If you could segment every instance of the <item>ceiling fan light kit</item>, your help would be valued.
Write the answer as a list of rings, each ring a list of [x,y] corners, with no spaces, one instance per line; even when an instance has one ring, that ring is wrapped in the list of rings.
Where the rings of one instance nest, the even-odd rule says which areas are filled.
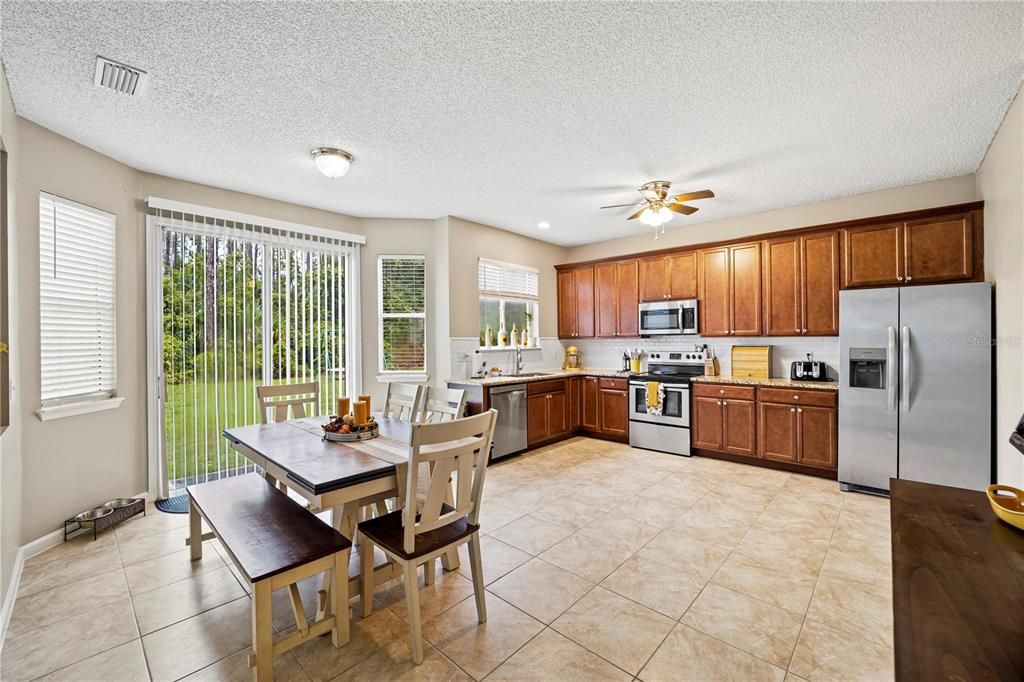
[[[675,213],[690,215],[696,212],[699,208],[679,202],[707,198],[711,198],[715,196],[711,190],[703,190],[679,194],[672,197],[667,196],[671,185],[670,181],[651,181],[641,186],[638,190],[644,198],[641,202],[634,204],[624,204],[599,207],[602,209],[624,207],[642,207],[627,218],[627,220],[639,219],[641,223],[653,227],[655,231],[655,239],[665,231],[664,224],[668,222],[673,218]]]
[[[327,177],[333,179],[344,176],[348,171],[354,159],[351,154],[341,149],[326,147],[314,148],[311,153],[318,170]]]

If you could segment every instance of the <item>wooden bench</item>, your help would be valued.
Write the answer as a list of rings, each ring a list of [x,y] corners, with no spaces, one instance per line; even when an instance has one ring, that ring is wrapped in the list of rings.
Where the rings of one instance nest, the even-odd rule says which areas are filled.
[[[253,473],[186,487],[190,503],[190,535],[191,559],[202,558],[202,519],[206,522],[223,545],[238,569],[252,585],[252,628],[253,650],[248,661],[258,682],[273,679],[273,657],[330,631],[334,647],[340,647],[349,641],[348,568],[352,542],[256,474]],[[318,621],[308,623],[297,585],[298,581],[325,572],[332,576],[328,597],[329,607]],[[289,590],[297,631],[274,642],[273,637],[271,602],[272,592],[282,587]]]

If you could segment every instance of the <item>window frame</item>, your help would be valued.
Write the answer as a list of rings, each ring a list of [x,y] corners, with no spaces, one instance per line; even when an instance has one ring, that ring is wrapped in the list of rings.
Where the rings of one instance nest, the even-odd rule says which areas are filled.
[[[43,421],[117,408],[125,399],[118,394],[117,289],[117,214],[40,190],[38,194],[38,206],[41,213],[44,200],[56,206],[62,205],[110,219],[111,231],[110,251],[111,309],[111,330],[110,337],[112,365],[110,387],[98,391],[64,396],[43,400],[42,395],[44,384],[43,371],[46,360],[40,347],[40,390],[39,407],[36,411],[37,416]],[[40,242],[38,259],[40,267],[39,279],[40,339],[42,343],[42,329],[43,307],[42,299],[43,269],[43,250]],[[41,219],[37,226],[37,233],[41,241],[43,227]],[[58,226],[55,220],[53,227],[55,238]]]
[[[496,337],[499,329],[504,325],[510,335],[512,330],[508,327],[506,317],[506,304],[510,302],[524,304],[532,307],[531,337],[539,339],[540,335],[540,283],[539,270],[532,267],[480,257],[478,261],[478,298],[481,303],[486,300],[499,302],[499,316],[498,327],[493,330]],[[509,291],[491,290],[480,289],[480,271],[484,266],[495,267],[528,273],[536,278],[537,295],[533,296]],[[485,346],[479,343],[485,329],[484,321],[481,314],[477,339],[479,348],[483,350],[490,350],[502,348],[509,348],[520,345],[518,341],[505,347],[499,347],[495,338],[495,345]]]
[[[428,294],[427,287],[426,256],[422,254],[377,254],[377,289],[378,373],[377,380],[381,382],[399,381],[418,382],[426,382],[429,378],[427,366],[429,343],[429,336],[427,332]],[[409,260],[422,262],[424,271],[423,284],[423,313],[384,313],[383,265],[386,260]],[[385,319],[424,319],[423,364],[422,371],[412,370],[385,370],[384,347],[384,327]]]

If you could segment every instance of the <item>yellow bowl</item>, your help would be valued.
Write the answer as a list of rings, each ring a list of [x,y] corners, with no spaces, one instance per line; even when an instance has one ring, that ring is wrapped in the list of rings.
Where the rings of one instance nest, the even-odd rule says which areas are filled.
[[[1006,485],[989,485],[986,490],[989,501],[993,511],[1001,520],[1019,529],[1024,530],[1024,491]],[[1002,495],[996,493],[1010,493]]]

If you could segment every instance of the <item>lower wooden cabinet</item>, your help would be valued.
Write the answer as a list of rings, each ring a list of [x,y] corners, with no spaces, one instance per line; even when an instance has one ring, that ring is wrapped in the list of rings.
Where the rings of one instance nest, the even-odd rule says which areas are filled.
[[[628,436],[628,383],[626,379],[591,376],[577,376],[527,383],[527,441],[530,446],[547,442],[568,436],[577,431],[582,431],[624,441]]]
[[[628,436],[628,413],[629,409],[628,382],[622,379],[600,378],[599,383],[599,419],[598,432],[606,435],[624,437]]]
[[[529,445],[557,438],[568,433],[570,428],[569,404],[567,398],[566,379],[551,381],[539,382],[527,386],[527,441]]]
[[[754,388],[749,386],[694,383],[692,387],[691,438],[695,448],[831,470],[837,467],[837,395],[834,391],[764,387]]]
[[[600,423],[599,412],[599,381],[597,377],[593,377],[588,376],[582,378],[581,392],[581,428],[588,431],[598,431]]]
[[[582,377],[572,377],[566,380],[567,391],[568,411],[569,429],[573,431],[580,429],[582,425]]]

